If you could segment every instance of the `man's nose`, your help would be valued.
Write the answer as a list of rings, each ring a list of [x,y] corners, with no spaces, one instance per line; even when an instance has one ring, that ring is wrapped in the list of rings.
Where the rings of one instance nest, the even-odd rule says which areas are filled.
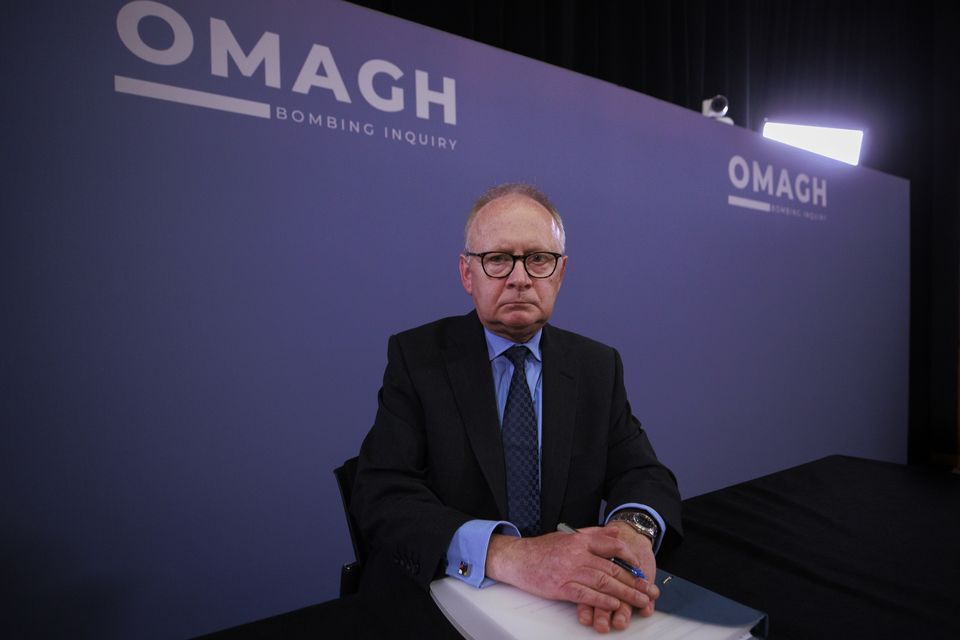
[[[508,286],[523,288],[526,288],[532,285],[532,281],[527,272],[522,260],[516,260],[513,269],[507,279]]]

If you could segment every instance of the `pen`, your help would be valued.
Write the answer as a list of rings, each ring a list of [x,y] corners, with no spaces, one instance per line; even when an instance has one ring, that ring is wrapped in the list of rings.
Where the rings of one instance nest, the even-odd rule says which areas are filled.
[[[632,574],[634,577],[647,580],[647,577],[640,567],[634,567],[629,563],[617,557],[614,557],[610,559],[613,563]],[[565,523],[562,522],[557,525],[557,530],[564,533],[578,533],[578,531]]]

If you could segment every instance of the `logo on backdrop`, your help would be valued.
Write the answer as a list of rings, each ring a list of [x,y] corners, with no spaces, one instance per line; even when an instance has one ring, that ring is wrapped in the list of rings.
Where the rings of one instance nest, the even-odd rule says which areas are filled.
[[[728,162],[728,175],[731,185],[738,191],[728,195],[727,202],[732,206],[820,222],[827,220],[827,181],[823,178],[802,173],[791,174],[788,169],[760,163],[755,160],[749,162],[741,155],[733,155]]]
[[[421,69],[413,70],[411,88],[407,72],[388,60],[369,58],[347,77],[352,81],[348,86],[330,48],[321,44],[313,44],[292,84],[286,87],[281,84],[281,51],[279,34],[265,31],[256,43],[246,51],[237,40],[227,21],[212,16],[209,20],[210,38],[210,72],[212,76],[229,77],[232,60],[235,72],[249,79],[262,67],[264,85],[276,89],[289,88],[295,95],[321,95],[342,105],[354,105],[358,99],[383,114],[413,112],[417,118],[427,121],[440,121],[451,128],[457,125],[456,80],[445,76],[438,78]],[[114,81],[115,92],[281,122],[287,125],[320,128],[417,147],[427,147],[442,151],[456,151],[457,138],[389,124],[306,110],[187,87],[116,75]],[[196,51],[193,30],[183,16],[169,6],[150,0],[136,0],[123,5],[117,15],[116,28],[121,41],[132,54],[149,63],[167,67],[184,63]],[[161,19],[172,33],[172,42],[165,48],[157,48],[144,41],[139,30],[141,21],[147,17]]]

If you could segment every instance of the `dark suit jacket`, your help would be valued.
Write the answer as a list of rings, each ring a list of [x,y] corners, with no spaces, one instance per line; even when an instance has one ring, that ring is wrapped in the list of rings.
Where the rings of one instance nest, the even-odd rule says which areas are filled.
[[[362,445],[351,507],[371,552],[369,563],[385,563],[400,569],[424,588],[445,568],[444,555],[455,530],[472,518],[507,520],[505,470],[492,373],[481,323],[474,312],[463,316],[447,318],[391,337],[376,421]],[[680,533],[680,498],[674,475],[658,461],[644,431],[631,412],[623,384],[622,364],[616,350],[578,335],[548,325],[543,328],[541,346],[543,364],[541,486],[541,530],[551,532],[561,520],[575,527],[597,525],[602,498],[611,506],[634,501],[655,508],[668,524],[667,539]]]

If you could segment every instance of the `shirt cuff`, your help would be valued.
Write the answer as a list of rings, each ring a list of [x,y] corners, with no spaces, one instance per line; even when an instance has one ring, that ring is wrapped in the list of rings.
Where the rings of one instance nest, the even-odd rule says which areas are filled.
[[[656,521],[659,526],[659,534],[653,542],[653,550],[655,555],[659,549],[666,530],[666,526],[664,521],[657,511],[651,507],[643,504],[635,503],[626,503],[618,506],[610,512],[606,519],[604,524],[607,524],[612,516],[617,512],[626,509],[632,509],[641,510],[647,513]]]
[[[498,533],[520,537],[519,530],[511,523],[504,521],[480,520],[470,520],[462,525],[454,534],[448,547],[446,558],[447,558],[446,575],[455,577],[475,587],[482,588],[495,583],[497,581],[485,577],[485,563],[491,534]]]

